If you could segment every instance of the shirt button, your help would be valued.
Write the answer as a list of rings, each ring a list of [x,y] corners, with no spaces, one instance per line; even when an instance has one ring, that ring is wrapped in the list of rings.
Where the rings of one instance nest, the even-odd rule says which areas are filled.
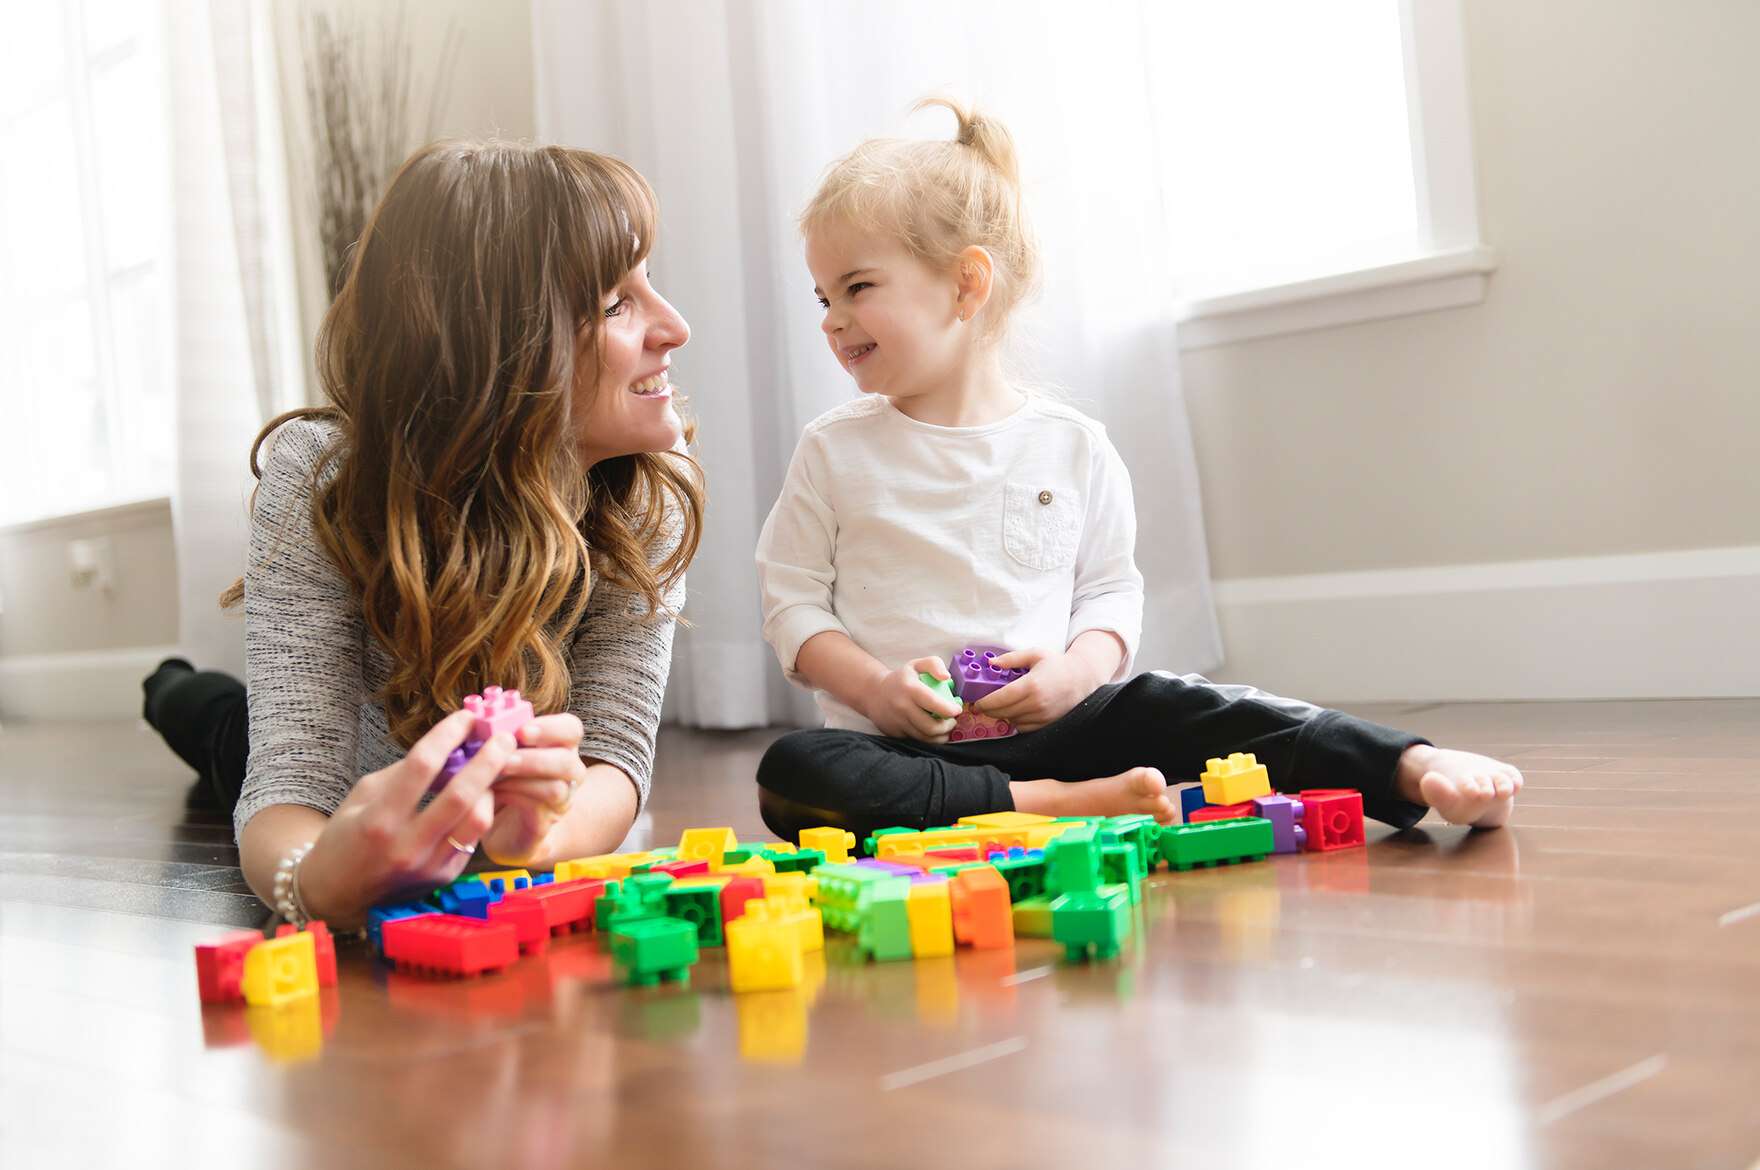
[[[1049,505],[1053,499],[1053,495],[1051,491],[1047,490],[1043,490],[1039,493],[1038,500],[1043,505]]]

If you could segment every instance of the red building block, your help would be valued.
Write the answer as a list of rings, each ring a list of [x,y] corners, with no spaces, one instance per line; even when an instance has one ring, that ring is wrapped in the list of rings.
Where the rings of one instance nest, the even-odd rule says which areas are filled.
[[[676,878],[697,874],[706,874],[710,872],[710,866],[708,860],[675,860],[652,865],[649,872],[669,874]]]
[[[502,902],[515,904],[526,902],[538,905],[543,909],[547,927],[553,935],[593,929],[595,901],[606,884],[603,879],[582,879],[549,883],[509,892],[503,896]]]
[[[989,866],[978,866],[955,874],[950,881],[953,927],[956,940],[978,949],[1010,947],[1014,944],[1013,918],[1008,883],[997,870]]]
[[[246,953],[265,939],[258,931],[237,931],[197,945],[195,951],[200,1000],[204,1002],[225,1002],[244,999],[241,984]]]
[[[492,923],[505,923],[514,927],[521,954],[541,956],[546,953],[551,932],[543,904],[530,900],[511,901],[505,898],[488,906],[488,921]]]
[[[514,927],[505,922],[493,922],[437,913],[389,921],[381,928],[385,956],[405,970],[444,975],[471,975],[500,970],[514,963],[519,955],[518,937]]]
[[[1365,845],[1365,836],[1361,792],[1353,790],[1304,790],[1299,794],[1304,807],[1303,824],[1307,834],[1306,850],[1323,851]]]
[[[1252,800],[1231,805],[1217,806],[1207,806],[1194,810],[1187,819],[1189,823],[1198,823],[1256,816]]]
[[[314,936],[314,948],[317,979],[320,986],[335,986],[337,982],[336,956],[334,939],[323,920],[308,923],[306,930]],[[290,924],[283,924],[277,928],[276,937],[283,937],[295,933],[295,928]]]
[[[719,893],[723,925],[744,915],[747,901],[765,898],[765,886],[762,879],[754,877],[736,877],[725,884]]]

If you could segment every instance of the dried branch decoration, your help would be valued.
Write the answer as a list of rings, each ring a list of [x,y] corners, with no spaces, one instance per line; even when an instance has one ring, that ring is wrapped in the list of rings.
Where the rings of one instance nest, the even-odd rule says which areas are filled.
[[[411,147],[436,135],[442,101],[450,89],[462,41],[455,22],[448,22],[420,128],[412,124],[411,108],[417,98],[413,41],[406,2],[381,18],[375,30],[357,8],[346,15],[309,2],[300,12],[299,31],[310,144],[311,193],[323,253],[328,295],[333,299],[344,282],[353,250],[368,216]]]

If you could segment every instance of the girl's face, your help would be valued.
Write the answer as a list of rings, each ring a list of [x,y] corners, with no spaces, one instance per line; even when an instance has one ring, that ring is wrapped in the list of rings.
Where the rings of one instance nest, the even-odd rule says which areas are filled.
[[[574,415],[582,454],[588,464],[625,455],[669,450],[681,440],[682,423],[673,405],[669,374],[669,352],[689,340],[689,328],[681,315],[649,285],[645,263],[633,270],[608,296],[602,308],[605,316],[600,339],[601,362],[597,371],[584,363],[577,366]]]
[[[824,315],[822,326],[834,354],[862,391],[896,399],[921,397],[955,385],[959,372],[970,357],[972,328],[959,322],[959,285],[951,273],[939,273],[910,252],[896,237],[885,233],[867,233],[839,224],[816,227],[806,241],[806,259]]]

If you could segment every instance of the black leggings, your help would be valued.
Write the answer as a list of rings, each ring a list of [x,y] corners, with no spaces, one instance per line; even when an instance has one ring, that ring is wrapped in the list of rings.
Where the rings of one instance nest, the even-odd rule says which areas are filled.
[[[1048,778],[1079,781],[1119,774],[1137,766],[1155,766],[1172,782],[1198,778],[1210,758],[1248,751],[1266,766],[1275,789],[1353,788],[1363,792],[1365,814],[1403,829],[1417,822],[1427,810],[1394,795],[1396,765],[1404,750],[1428,740],[1353,716],[1245,687],[1212,683],[1200,676],[1153,672],[1101,688],[1051,726],[1013,737],[935,744],[845,730],[824,729],[790,732],[774,742],[759,764],[760,806],[765,823],[782,838],[794,841],[802,828],[827,825],[856,831],[859,839],[878,828],[950,826],[959,817],[1014,808],[1009,781]]]
[[[144,717],[177,755],[198,772],[206,793],[219,808],[230,814],[240,795],[248,757],[246,686],[235,677],[218,671],[197,671],[180,660],[169,660],[144,681]]]

